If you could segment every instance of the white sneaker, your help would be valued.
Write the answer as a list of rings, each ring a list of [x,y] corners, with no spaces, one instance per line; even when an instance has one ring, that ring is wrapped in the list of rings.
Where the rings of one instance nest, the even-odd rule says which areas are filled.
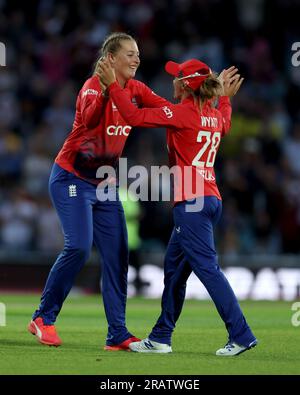
[[[171,346],[153,341],[147,338],[137,342],[133,342],[129,344],[129,347],[131,351],[143,353],[169,353],[173,352]]]
[[[219,356],[236,356],[256,346],[257,344],[257,340],[254,340],[254,341],[250,343],[248,347],[239,345],[236,343],[228,343],[223,347],[225,348],[220,348],[220,349],[216,351],[216,355]]]

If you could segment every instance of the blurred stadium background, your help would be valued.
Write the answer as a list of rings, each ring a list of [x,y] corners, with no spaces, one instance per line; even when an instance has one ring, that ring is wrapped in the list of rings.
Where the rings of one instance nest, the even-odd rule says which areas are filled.
[[[182,61],[188,58],[200,58],[218,71],[230,65],[237,65],[245,78],[241,91],[233,100],[234,112],[231,134],[224,139],[216,164],[218,182],[224,201],[223,217],[215,235],[220,261],[239,298],[295,300],[299,296],[300,280],[300,68],[292,65],[292,43],[300,41],[299,20],[300,0],[240,0],[100,1],[29,0],[23,3],[10,0],[0,0],[0,41],[6,45],[6,67],[0,67],[0,291],[41,291],[50,268],[63,245],[62,235],[56,214],[49,200],[47,185],[52,163],[72,125],[77,93],[90,74],[102,41],[111,31],[124,31],[137,37],[142,61],[137,76],[160,95],[172,99],[171,81],[162,68],[167,59]],[[167,202],[132,202],[125,205],[131,250],[129,281],[129,293],[157,297],[161,296],[163,256],[172,227],[172,205]],[[129,165],[139,164],[147,167],[167,164],[165,133],[162,129],[136,129],[130,136],[123,156],[128,157]],[[73,292],[99,292],[99,257],[94,253],[78,277]],[[208,297],[195,278],[190,278],[188,296],[201,299]]]

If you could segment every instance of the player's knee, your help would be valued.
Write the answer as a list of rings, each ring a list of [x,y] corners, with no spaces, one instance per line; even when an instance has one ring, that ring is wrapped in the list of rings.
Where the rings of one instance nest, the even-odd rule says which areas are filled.
[[[87,246],[81,246],[77,245],[79,246],[65,246],[63,253],[73,257],[75,259],[81,260],[85,262],[89,257],[91,249],[91,247],[86,245]]]
[[[204,270],[207,275],[214,276],[219,276],[220,274],[220,267],[217,262],[212,262],[204,268],[206,269]]]

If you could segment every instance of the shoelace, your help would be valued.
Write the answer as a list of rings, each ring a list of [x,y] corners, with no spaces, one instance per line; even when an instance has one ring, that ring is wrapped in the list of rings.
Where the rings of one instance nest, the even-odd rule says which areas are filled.
[[[231,349],[236,347],[231,343],[227,343],[224,348],[230,350]]]

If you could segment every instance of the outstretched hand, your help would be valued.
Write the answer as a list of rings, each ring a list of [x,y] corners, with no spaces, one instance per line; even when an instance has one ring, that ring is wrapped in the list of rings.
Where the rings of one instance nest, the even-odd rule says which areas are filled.
[[[218,78],[220,81],[223,87],[223,95],[226,96],[232,97],[233,96],[237,93],[240,88],[240,87],[244,80],[245,79],[240,77],[240,74],[237,74],[238,70],[235,66],[231,66],[230,68],[223,70],[220,74]]]
[[[106,88],[114,82],[116,81],[116,78],[114,70],[107,59],[101,59],[98,63],[96,71],[96,74],[99,78],[100,83],[102,87]]]

